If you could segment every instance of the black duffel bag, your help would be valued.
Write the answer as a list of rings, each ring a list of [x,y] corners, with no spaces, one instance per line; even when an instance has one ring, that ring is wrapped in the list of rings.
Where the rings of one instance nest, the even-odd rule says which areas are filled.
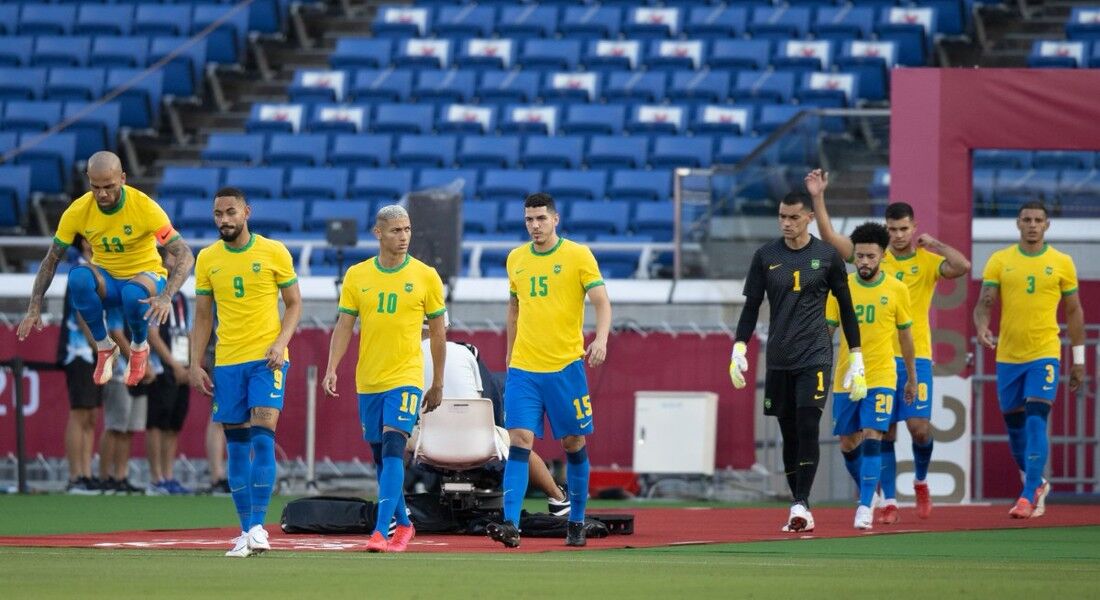
[[[376,518],[376,504],[356,497],[324,496],[316,496],[297,499],[288,503],[284,508],[281,518],[281,528],[286,533],[347,534],[369,534],[373,531]]]

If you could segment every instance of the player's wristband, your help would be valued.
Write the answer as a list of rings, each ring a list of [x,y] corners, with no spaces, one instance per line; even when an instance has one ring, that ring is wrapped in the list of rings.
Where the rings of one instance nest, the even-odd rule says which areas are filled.
[[[1084,365],[1086,361],[1085,360],[1085,345],[1076,345],[1072,347],[1072,359],[1074,365]]]

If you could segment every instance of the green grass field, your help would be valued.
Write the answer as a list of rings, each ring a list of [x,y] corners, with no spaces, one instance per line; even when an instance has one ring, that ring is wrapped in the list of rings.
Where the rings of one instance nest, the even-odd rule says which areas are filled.
[[[530,598],[827,598],[867,595],[895,598],[1094,598],[1100,579],[1100,527],[1019,529],[981,532],[932,533],[665,548],[512,555],[496,554],[420,554],[386,555],[275,552],[250,560],[229,560],[215,552],[0,548],[0,598],[160,598],[218,596],[249,598],[422,598],[507,597]],[[202,497],[136,497],[0,496],[0,536],[135,529],[222,526],[232,522],[230,499]],[[273,523],[287,499],[275,498],[270,513]]]

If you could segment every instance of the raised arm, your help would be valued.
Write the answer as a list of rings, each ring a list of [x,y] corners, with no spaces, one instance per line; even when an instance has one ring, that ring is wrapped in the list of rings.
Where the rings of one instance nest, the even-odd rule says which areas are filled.
[[[971,263],[960,251],[928,234],[921,234],[917,240],[917,246],[926,248],[945,257],[939,268],[941,276],[948,279],[954,279],[967,274],[971,269]]]
[[[22,341],[29,335],[32,329],[39,331],[42,329],[41,314],[41,305],[45,294],[53,280],[58,265],[64,256],[67,246],[60,243],[55,238],[40,265],[34,281],[26,315],[19,325],[17,332],[18,339]]]
[[[999,287],[991,285],[983,285],[979,298],[974,308],[973,317],[977,332],[977,339],[979,343],[989,349],[995,349],[996,345],[991,331],[989,327],[990,323],[992,308],[999,299]]]
[[[211,336],[213,324],[213,296],[208,294],[197,293],[196,297],[190,342],[189,378],[191,387],[207,395],[212,395],[213,386],[208,374],[202,365],[202,360]]]
[[[812,206],[818,228],[823,240],[834,246],[846,261],[854,255],[854,246],[849,238],[837,232],[832,225],[826,208],[824,192],[828,184],[828,176],[826,172],[820,169],[815,169],[805,176],[804,182],[812,200]]]
[[[1085,341],[1085,324],[1083,310],[1078,292],[1074,292],[1064,296],[1067,328],[1071,343],[1072,361],[1069,386],[1071,391],[1076,391],[1084,381],[1085,369],[1084,345]]]
[[[338,397],[336,390],[336,383],[337,379],[336,370],[346,351],[352,335],[355,321],[357,317],[351,314],[340,311],[331,337],[326,374],[323,381],[323,389],[331,396]]]
[[[612,319],[612,312],[610,300],[604,285],[599,285],[589,289],[587,295],[594,308],[596,316],[596,333],[595,338],[586,351],[590,367],[598,367],[605,361],[607,352],[607,345]]]

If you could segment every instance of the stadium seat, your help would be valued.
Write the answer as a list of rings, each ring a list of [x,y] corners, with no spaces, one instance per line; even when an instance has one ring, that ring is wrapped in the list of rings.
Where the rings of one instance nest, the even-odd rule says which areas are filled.
[[[621,169],[612,172],[611,181],[606,194],[610,200],[617,200],[633,202],[663,202],[669,200],[672,195],[670,171],[661,169],[655,170],[633,169]]]
[[[1100,171],[1093,169],[1091,170],[1070,170],[1062,171],[1058,190],[1059,202],[1064,216],[1094,212],[1096,204],[1096,198],[1100,196]],[[977,172],[975,172],[975,181],[977,178]]]
[[[655,103],[664,99],[666,87],[666,74],[659,72],[613,72],[608,74],[608,82],[603,93],[604,101],[609,102],[634,102]]]
[[[302,231],[304,226],[305,202],[298,200],[258,200],[250,203],[252,208],[249,224],[250,230],[272,237],[271,232],[295,232]]]
[[[487,71],[482,74],[480,84],[477,89],[478,97],[481,103],[516,103],[520,104],[534,102],[538,96],[539,79],[537,73],[518,71],[499,72]]]
[[[228,165],[258,165],[262,162],[264,147],[264,136],[259,134],[216,132],[210,134],[207,143],[200,156],[205,163],[216,163]]]
[[[384,69],[390,65],[392,53],[392,42],[388,39],[349,37],[337,38],[335,50],[330,56],[329,63],[332,68],[348,70],[357,69]]]
[[[106,83],[106,70],[99,68],[68,68],[56,67],[49,70],[44,91],[44,97],[51,100],[68,101],[93,101],[99,99],[104,94]]]
[[[439,117],[435,124],[435,129],[442,134],[475,135],[482,135],[496,131],[496,110],[492,107],[469,104],[450,104],[441,107]]]
[[[453,166],[457,142],[455,136],[426,135],[403,135],[398,138],[396,151],[393,158],[394,164],[399,167],[418,169],[423,168],[441,168]]]
[[[804,38],[809,33],[811,9],[807,7],[801,7],[779,6],[780,7],[758,7],[753,10],[746,30],[755,39],[775,39]]]
[[[451,70],[444,71],[432,70],[422,70],[417,73],[416,82],[412,94],[414,100],[419,102],[434,103],[450,102],[457,103],[467,102],[474,97],[475,81],[476,75],[474,71]]]
[[[319,199],[342,199],[348,197],[349,169],[328,167],[296,167],[290,169],[288,180],[285,190],[286,195],[298,199],[310,200]]]
[[[367,130],[369,123],[369,108],[362,106],[352,106],[341,104],[324,103],[312,105],[308,128],[312,133],[345,133],[354,134]]]
[[[490,169],[485,171],[482,182],[479,188],[479,195],[483,201],[503,201],[515,203],[525,198],[529,194],[541,190],[543,179],[543,171],[534,169]]]
[[[403,69],[399,70],[387,68],[388,69],[362,69],[355,72],[354,79],[350,94],[357,102],[399,102],[408,99],[411,95],[413,76],[413,71]]]
[[[605,233],[616,234],[626,233],[629,218],[630,203],[622,201],[581,201],[572,203],[568,217],[567,226],[570,234],[592,236]]]
[[[824,71],[828,71],[831,67],[834,53],[832,41],[827,40],[784,40],[777,42],[774,55],[771,62],[773,67],[777,70],[802,73]]]
[[[594,40],[589,42],[583,61],[586,70],[601,72],[611,71],[632,70],[641,66],[642,56],[641,42],[635,40]]]
[[[173,224],[178,231],[194,230],[196,234],[200,232],[205,233],[214,228],[212,200],[204,198],[173,198],[167,200],[178,203],[177,213]],[[196,235],[190,235],[190,231],[183,236],[190,241],[194,237],[207,237]],[[157,199],[158,203],[166,201],[162,193]]]
[[[555,169],[549,171],[546,178],[545,191],[553,196],[556,201],[563,202],[594,200],[603,200],[606,194],[607,172],[603,170],[574,171],[570,170]]]
[[[362,168],[354,170],[352,183],[349,192],[349,197],[376,200],[395,201],[412,188],[413,174],[412,169],[389,169]]]
[[[794,97],[795,81],[795,73],[771,71],[757,72],[745,71],[738,74],[732,89],[731,94],[735,102],[761,105],[764,104],[789,103]]]
[[[49,194],[58,194],[66,192],[70,183],[75,159],[76,135],[71,133],[57,133],[41,139],[34,145],[15,157],[15,164],[29,166],[31,170],[31,186],[34,191]],[[18,143],[22,145],[39,136],[39,132],[20,133]]]
[[[419,172],[414,189],[421,190],[436,188],[447,188],[453,185],[459,185],[461,179],[461,190],[463,201],[468,202],[474,198],[477,186],[478,171],[474,169],[426,168]]]
[[[626,126],[626,131],[632,134],[676,134],[685,130],[686,116],[686,110],[683,106],[665,105],[635,105],[632,110],[632,114]]]
[[[875,8],[866,6],[847,6],[833,7],[824,6],[817,9],[815,18],[811,29],[816,39],[825,39],[841,42],[854,39],[871,39],[873,29]]]
[[[253,103],[250,115],[245,124],[245,130],[250,133],[288,133],[300,131],[303,120],[303,106],[298,104],[279,104]]]
[[[507,168],[514,167],[519,161],[520,138],[516,136],[467,136],[462,139],[457,157],[457,163],[461,166],[467,168],[487,169],[492,168]]]
[[[858,75],[850,73],[818,72],[808,72],[803,74],[800,89],[796,96],[800,104],[826,108],[844,108],[855,105],[858,99]],[[832,117],[824,117],[821,125],[831,130],[843,131],[845,127],[843,119]]]
[[[297,103],[340,102],[344,100],[349,82],[349,76],[346,72],[337,70],[300,69],[295,72],[291,85],[287,89],[287,96],[289,101]]]
[[[0,165],[0,227],[14,227],[19,226],[24,215],[28,214],[31,184],[31,168],[27,166]]]
[[[682,10],[675,7],[655,7],[647,6],[631,8],[626,17],[622,29],[624,36],[633,39],[662,39],[676,37],[682,30]]]
[[[1088,170],[1094,167],[1095,156],[1094,152],[1088,151],[1036,151],[1032,158],[1032,167],[1039,170],[1055,169],[1060,170]]]
[[[362,200],[317,200],[311,203],[308,216],[305,221],[305,228],[310,231],[322,232],[326,230],[328,221],[335,219],[355,219],[357,231],[364,232],[368,230],[373,219],[371,202]]]
[[[502,278],[507,277],[506,260],[510,250],[496,249],[488,249],[482,252],[480,267],[482,277],[493,277]],[[504,213],[501,220],[502,230],[516,232],[515,222],[518,215],[520,226],[519,231],[523,231],[522,225],[523,221],[523,207],[521,203],[505,204]]]
[[[247,198],[278,198],[284,196],[284,188],[285,170],[281,167],[232,167],[225,170],[224,185],[240,189]]]
[[[461,43],[459,53],[455,60],[456,67],[470,69],[477,71],[492,70],[503,70],[511,68],[515,63],[516,50],[518,43],[511,39],[495,39],[473,38],[465,40]]]
[[[859,77],[860,86],[858,96],[869,101],[880,101],[888,99],[888,72],[895,66],[896,44],[892,42],[855,40],[844,42],[841,53],[834,61],[836,68],[842,71],[856,73]]]
[[[374,121],[374,132],[379,133],[412,134],[427,134],[431,132],[432,128],[434,108],[429,105],[381,104],[376,107],[376,117]]]
[[[564,104],[580,102],[585,103],[596,101],[599,97],[601,86],[600,74],[591,72],[567,73],[557,72],[547,74],[540,94],[545,103],[560,103]]]
[[[157,194],[157,198],[202,198],[212,200],[219,186],[221,178],[221,170],[217,168],[205,167],[187,167],[169,166],[164,169]],[[207,213],[209,219],[210,211],[208,206]]]
[[[450,40],[442,39],[408,39],[397,42],[397,51],[393,58],[394,67],[402,68],[427,69],[446,69],[450,67],[453,49]]]
[[[444,6],[439,9],[432,23],[431,30],[437,37],[454,38],[480,37],[485,38],[490,37],[495,20],[495,8],[482,6],[472,3],[459,6]]]
[[[535,37],[540,38],[548,38],[554,36],[558,28],[558,21],[559,11],[558,7],[541,4],[526,4],[518,6],[506,6],[502,8],[495,29],[496,33],[501,37],[519,40]]]
[[[705,70],[696,72],[679,72],[673,73],[671,82],[666,95],[669,101],[680,103],[724,103],[729,96],[730,82],[730,72],[715,70]]]
[[[371,26],[371,31],[375,37],[394,38],[420,37],[429,34],[431,12],[425,7],[395,6],[381,6],[377,11]]]
[[[121,105],[117,102],[100,103],[89,109],[90,104],[82,101],[65,102],[62,115],[66,119],[76,119],[65,131],[76,135],[76,156],[82,158],[89,157],[95,152],[102,150],[117,150],[117,138],[121,117]]]
[[[522,68],[547,71],[571,71],[575,69],[579,61],[581,42],[573,39],[551,40],[546,40],[534,38],[524,41],[517,62]]]
[[[478,201],[476,202],[467,202],[462,205],[463,223],[463,234],[488,233],[497,233],[499,218],[499,206],[496,202],[488,201]],[[3,185],[3,175],[0,171],[0,186]],[[4,193],[0,187],[0,194]]]
[[[95,37],[92,43],[87,65],[95,67],[108,68],[118,67],[127,68],[145,67],[148,59],[149,40],[145,36],[129,37],[100,35]]]
[[[1028,66],[1034,68],[1082,68],[1087,66],[1086,59],[1087,44],[1082,41],[1063,41],[1041,40],[1033,43],[1032,49],[1027,59]]]
[[[649,162],[653,168],[702,167],[711,165],[713,148],[711,138],[688,138],[677,136],[658,136],[654,141],[653,151],[650,155]]]
[[[883,9],[880,20],[875,26],[875,32],[879,40],[896,42],[897,47],[896,63],[906,66],[921,66],[926,64],[932,35],[935,33],[936,9],[925,7],[890,7]]]
[[[131,30],[134,10],[133,6],[125,5],[101,5],[88,3],[90,4],[80,4],[73,30],[73,34],[117,36],[128,36]]]
[[[712,71],[718,70],[763,69],[769,65],[772,43],[769,39],[735,40],[720,39],[713,43],[707,64]]]
[[[596,135],[591,138],[585,162],[589,169],[636,169],[643,168],[647,163],[647,153],[648,139],[640,137],[604,136]]]
[[[149,3],[143,3],[136,6],[133,20],[132,31],[133,35],[158,36],[186,36],[191,32],[192,14],[192,7],[187,4],[174,4],[170,5]]]
[[[323,134],[273,134],[270,138],[264,162],[271,166],[289,166],[300,167],[323,166],[327,161],[328,136]]]
[[[745,7],[736,5],[732,6],[721,4],[720,5],[698,6],[691,8],[684,26],[684,31],[690,38],[705,39],[726,39],[739,38],[745,33],[748,15]]]
[[[692,122],[691,129],[695,134],[710,134],[743,135],[753,131],[754,123],[754,107],[747,105],[708,105],[697,107],[695,120]]]
[[[1095,6],[1091,7],[1073,7],[1070,18],[1065,27],[1066,38],[1070,40],[1092,42],[1095,49],[1095,42],[1100,41],[1100,15]]]
[[[567,134],[618,134],[622,132],[625,119],[625,108],[620,105],[588,105],[574,104],[568,106],[566,117],[562,125],[562,131]]]
[[[977,168],[973,170],[972,183],[973,193],[974,197],[973,200],[975,207],[975,214],[982,216],[986,216],[993,213],[993,191],[995,186],[996,172],[993,168]]]
[[[347,167],[384,167],[390,165],[391,159],[392,136],[384,134],[338,134],[334,136],[332,149],[328,156],[328,161],[332,166]]]
[[[72,33],[76,18],[76,5],[65,5],[25,3],[20,14],[18,32],[23,35],[68,35]]]
[[[998,172],[994,191],[994,200],[1001,216],[1015,216],[1019,206],[1026,202],[1037,200],[1053,205],[1058,187],[1058,172],[1054,170],[1027,169],[1015,170],[1004,169]]]
[[[41,67],[78,67],[87,65],[91,47],[91,38],[87,36],[65,36],[39,35],[36,39],[31,61],[33,65]]]
[[[875,169],[872,179],[872,183],[869,187],[868,192],[872,199],[884,199],[889,197],[890,176],[889,167],[881,167]]]
[[[973,154],[973,166],[977,169],[1030,169],[1033,154],[1025,150],[1006,150],[974,149]]]
[[[207,55],[207,39],[197,40],[190,44],[187,38],[164,36],[152,37],[150,42],[149,61],[156,62],[177,51],[179,52],[163,67],[164,79],[164,93],[179,97],[192,97],[201,95]]]
[[[21,68],[7,67],[0,69],[0,102],[10,100],[31,100],[42,97],[45,84],[47,70],[43,68]]]
[[[760,117],[756,125],[756,130],[762,134],[766,134],[782,126],[795,117],[801,112],[809,108],[795,105],[766,105],[761,108]]]
[[[33,36],[0,36],[0,67],[14,67],[27,66],[30,64],[34,41]]]
[[[622,19],[622,13],[621,8],[596,5],[597,6],[570,6],[565,8],[558,30],[562,37],[570,39],[603,39],[617,37]]]
[[[703,67],[706,54],[706,43],[701,40],[659,40],[653,42],[645,59],[646,68],[651,71],[673,71],[696,70]]]
[[[61,102],[38,101],[9,101],[4,108],[3,117],[0,121],[0,129],[5,131],[21,133],[28,132],[41,132],[60,122],[62,107]]]
[[[556,106],[532,105],[510,105],[505,108],[502,121],[499,127],[502,134],[522,134],[553,135],[557,134],[560,112]]]
[[[156,126],[159,118],[163,86],[163,72],[144,73],[139,69],[116,69],[107,70],[106,89],[111,90],[124,85],[131,86],[117,97],[122,104],[122,126],[138,129],[148,129]]]
[[[12,3],[7,4],[0,4],[0,34],[9,36],[17,33],[18,27],[18,16],[21,9],[21,5]]]
[[[763,138],[754,136],[744,136],[742,137],[722,137],[720,140],[718,150],[714,160],[715,164],[735,165],[743,160],[763,143]]]
[[[594,254],[599,265],[601,274],[607,279],[623,279],[634,278],[642,253],[638,250],[595,250]],[[605,236],[597,236],[600,238]]]
[[[532,169],[568,168],[579,169],[582,162],[584,143],[584,138],[580,136],[558,136],[554,137],[536,136],[530,136],[526,139],[522,160],[525,168]]]
[[[228,6],[196,4],[193,9],[191,32],[192,36],[217,22],[221,24],[207,36],[207,60],[221,64],[237,64],[244,59],[245,41],[248,30],[248,20],[249,14],[247,10],[238,10],[236,6]]]

